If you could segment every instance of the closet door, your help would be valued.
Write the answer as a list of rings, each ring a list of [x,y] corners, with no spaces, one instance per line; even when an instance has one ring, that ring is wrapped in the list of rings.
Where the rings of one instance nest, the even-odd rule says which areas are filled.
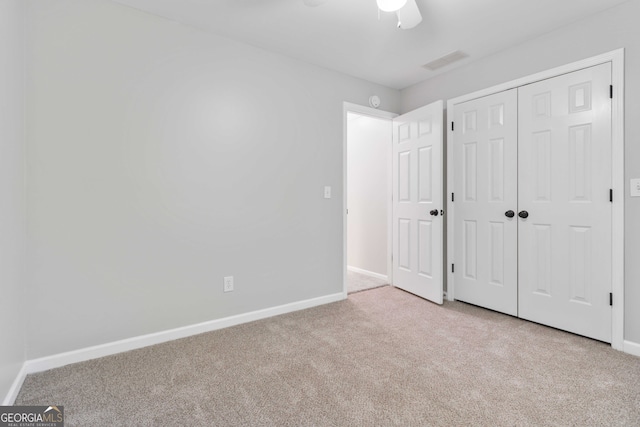
[[[612,206],[610,202],[611,174],[611,101],[609,97],[609,87],[611,80],[611,64],[603,64],[519,88],[519,155],[518,159],[519,189],[518,199],[519,221],[519,315],[523,318],[607,342],[611,342],[611,308],[608,301],[611,288],[611,244]]]
[[[455,293],[456,299],[512,315],[517,315],[517,198],[517,88],[456,105],[454,112],[454,170],[455,221],[454,225]]]

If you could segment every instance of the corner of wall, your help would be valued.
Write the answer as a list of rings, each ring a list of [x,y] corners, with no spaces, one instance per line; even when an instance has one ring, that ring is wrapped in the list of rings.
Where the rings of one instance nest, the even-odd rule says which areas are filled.
[[[25,279],[26,275],[26,191],[25,181],[26,163],[26,27],[27,20],[26,2],[19,0],[10,0],[5,2],[0,2],[0,86],[3,97],[0,101],[0,139],[3,155],[0,161],[0,197],[3,201],[3,221],[0,225],[0,232],[3,236],[0,246],[0,288],[3,298],[3,303],[0,309],[0,326],[0,391],[4,404],[11,404],[15,399],[26,374],[24,370],[26,357],[25,348],[26,341],[25,314],[22,308],[26,299]]]

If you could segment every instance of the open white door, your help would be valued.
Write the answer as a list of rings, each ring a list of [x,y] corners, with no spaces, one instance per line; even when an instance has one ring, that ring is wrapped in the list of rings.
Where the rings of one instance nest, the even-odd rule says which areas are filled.
[[[443,175],[443,101],[438,101],[393,119],[393,285],[421,297],[439,304],[443,301]]]

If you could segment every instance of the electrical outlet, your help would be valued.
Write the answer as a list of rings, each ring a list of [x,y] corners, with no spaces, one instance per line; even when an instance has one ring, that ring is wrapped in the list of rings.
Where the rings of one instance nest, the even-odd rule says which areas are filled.
[[[225,277],[223,283],[224,281],[223,291],[226,292],[230,292],[234,290],[234,280],[233,276],[227,276]]]

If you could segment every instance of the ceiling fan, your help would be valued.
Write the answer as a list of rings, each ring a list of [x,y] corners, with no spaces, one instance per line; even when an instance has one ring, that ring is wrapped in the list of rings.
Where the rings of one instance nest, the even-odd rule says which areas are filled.
[[[376,0],[379,10],[386,12],[395,12],[398,18],[398,28],[405,29],[412,29],[422,21],[422,17],[415,0]],[[304,4],[311,7],[316,7],[326,2],[328,0],[303,0]]]

